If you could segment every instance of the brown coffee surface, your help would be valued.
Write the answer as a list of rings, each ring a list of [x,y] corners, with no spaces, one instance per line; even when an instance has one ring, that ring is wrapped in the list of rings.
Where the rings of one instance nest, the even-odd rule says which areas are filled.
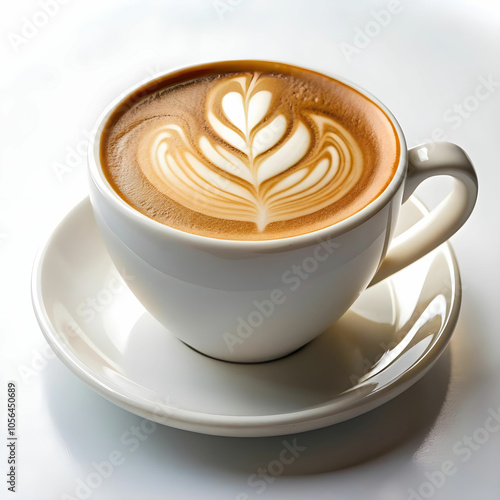
[[[171,74],[151,82],[127,97],[115,110],[106,123],[102,134],[100,156],[104,174],[115,191],[132,207],[154,220],[185,232],[221,239],[258,240],[284,238],[307,233],[332,225],[358,212],[381,194],[393,178],[399,161],[400,147],[395,129],[386,115],[377,105],[355,90],[336,80],[312,71],[282,64],[257,61],[238,61],[205,65]]]

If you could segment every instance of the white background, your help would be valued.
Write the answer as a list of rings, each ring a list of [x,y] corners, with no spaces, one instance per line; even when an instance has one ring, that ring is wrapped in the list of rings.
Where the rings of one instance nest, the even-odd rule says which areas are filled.
[[[77,482],[93,471],[92,462],[105,461],[114,450],[121,451],[126,460],[89,495],[93,499],[179,498],[228,499],[397,499],[419,498],[492,500],[500,498],[500,432],[481,433],[489,411],[500,409],[499,255],[500,143],[500,7],[495,0],[402,1],[389,22],[374,21],[374,13],[389,9],[390,1],[267,1],[261,0],[67,1],[63,6],[48,0],[50,16],[44,16],[41,1],[4,2],[1,18],[0,167],[1,364],[0,391],[0,498],[31,499],[77,498]],[[411,147],[439,133],[462,146],[473,159],[480,179],[480,194],[474,214],[453,240],[463,278],[463,307],[451,344],[434,369],[406,393],[371,413],[326,429],[287,437],[307,449],[272,482],[260,488],[248,484],[249,476],[279,457],[285,438],[240,439],[205,436],[161,426],[135,450],[122,444],[120,437],[142,421],[110,403],[92,391],[51,354],[33,316],[30,299],[30,272],[35,253],[52,228],[87,192],[85,154],[87,136],[102,108],[118,93],[151,74],[177,66],[208,60],[245,57],[283,60],[337,74],[353,80],[380,98],[396,114]],[[6,490],[6,380],[18,381],[18,475],[16,495]],[[471,98],[482,78],[493,82],[488,97],[479,102]],[[447,184],[434,182],[423,196],[432,204],[440,197]],[[456,471],[442,481],[438,470],[450,459]],[[476,435],[485,442],[464,445],[466,437]],[[361,44],[354,54],[346,55],[347,45]],[[363,41],[358,30],[368,30],[371,36]],[[458,114],[456,106],[464,106],[466,117]],[[25,28],[32,21],[40,26]]]

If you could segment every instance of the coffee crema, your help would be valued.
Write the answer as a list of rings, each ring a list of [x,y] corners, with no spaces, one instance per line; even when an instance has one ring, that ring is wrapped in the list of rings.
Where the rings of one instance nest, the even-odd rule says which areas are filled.
[[[116,192],[132,207],[156,221],[186,232],[220,239],[261,240],[291,237],[324,228],[355,214],[380,195],[390,182],[397,168],[400,150],[397,134],[390,120],[377,105],[355,90],[336,80],[312,71],[279,63],[256,61],[235,61],[204,65],[174,73],[148,83],[122,101],[108,120],[102,134],[100,154],[104,174]]]

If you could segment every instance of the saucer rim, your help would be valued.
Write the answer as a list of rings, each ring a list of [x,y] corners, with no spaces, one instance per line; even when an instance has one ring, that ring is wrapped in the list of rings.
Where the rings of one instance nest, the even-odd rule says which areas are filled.
[[[406,370],[386,385],[359,398],[352,395],[357,386],[325,403],[312,408],[282,413],[249,416],[208,413],[180,408],[166,404],[154,402],[131,391],[117,386],[114,382],[96,372],[81,360],[73,351],[68,348],[52,323],[45,308],[42,287],[42,271],[46,257],[60,232],[64,231],[65,223],[91,203],[87,195],[64,215],[42,244],[34,260],[31,278],[31,295],[34,312],[39,325],[45,338],[59,359],[79,378],[103,397],[126,410],[152,421],[175,428],[213,435],[237,437],[259,437],[285,435],[317,429],[353,418],[369,411],[385,403],[403,392],[425,375],[440,357],[450,340],[458,320],[461,304],[461,279],[457,260],[450,243],[446,242],[432,252],[444,252],[453,279],[448,320],[440,329],[438,336],[424,354]],[[424,215],[430,212],[414,194],[409,200]],[[353,398],[346,406],[344,400],[348,398]]]

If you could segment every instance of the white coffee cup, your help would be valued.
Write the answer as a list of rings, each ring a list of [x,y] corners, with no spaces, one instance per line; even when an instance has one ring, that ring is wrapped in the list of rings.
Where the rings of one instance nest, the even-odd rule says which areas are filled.
[[[461,227],[472,211],[477,197],[478,183],[472,164],[464,151],[452,143],[433,143],[421,145],[407,151],[404,135],[396,119],[380,101],[356,85],[336,76],[336,79],[357,90],[384,110],[398,133],[401,150],[397,172],[386,189],[365,208],[346,219],[321,230],[288,238],[260,241],[239,241],[218,239],[184,232],[154,221],[131,207],[112,188],[102,171],[99,154],[101,133],[108,118],[122,101],[146,82],[141,82],[115,100],[99,119],[89,147],[90,195],[95,217],[110,255],[118,270],[135,277],[128,285],[144,307],[174,335],[193,348],[211,357],[234,362],[258,362],[270,360],[289,354],[313,339],[344,314],[365,288],[389,276],[423,256],[445,241]],[[455,178],[452,190],[438,207],[417,224],[393,240],[393,234],[400,207],[423,180],[436,175],[446,175]]]

